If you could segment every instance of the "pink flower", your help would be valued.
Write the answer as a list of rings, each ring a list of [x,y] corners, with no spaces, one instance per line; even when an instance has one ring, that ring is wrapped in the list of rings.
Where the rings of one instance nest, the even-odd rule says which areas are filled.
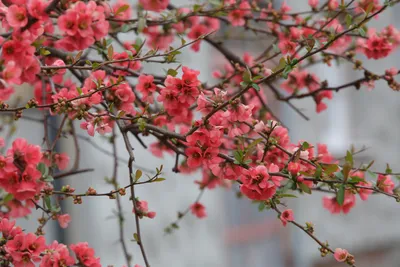
[[[393,190],[395,186],[394,182],[392,180],[390,175],[381,175],[381,173],[378,177],[377,182],[376,184],[379,189],[387,193],[392,194],[393,194]]]
[[[339,248],[336,248],[334,253],[334,257],[338,262],[342,262],[346,261],[347,258],[349,254],[347,250]]]
[[[374,59],[378,59],[383,58],[387,56],[393,51],[393,47],[392,45],[387,38],[383,36],[379,36],[375,33],[373,33],[368,39],[365,43],[361,43],[361,48],[364,54],[366,55],[368,59],[372,58]]]
[[[284,211],[283,211],[280,216],[280,220],[281,220],[283,225],[286,226],[288,222],[290,222],[294,220],[294,215],[293,210],[289,209],[288,209]]]
[[[27,25],[28,20],[27,11],[25,7],[24,6],[12,5],[8,8],[8,10],[6,16],[7,21],[11,27],[17,28],[21,28]]]
[[[64,229],[68,227],[69,223],[71,222],[71,218],[69,214],[62,214],[64,215],[59,215],[58,214],[57,219],[61,228],[65,228]]]
[[[230,21],[232,26],[242,26],[245,24],[245,20],[244,17],[251,14],[251,10],[250,12],[251,7],[249,3],[246,1],[242,1],[238,9],[234,9],[233,11],[229,12],[228,17],[229,21]]]
[[[346,191],[344,200],[343,205],[338,205],[336,197],[331,197],[325,196],[323,199],[323,204],[324,208],[328,210],[333,214],[340,214],[338,213],[342,212],[345,214],[349,213],[349,212],[355,205],[355,199],[356,201],[355,195],[350,192]]]
[[[198,147],[190,147],[186,149],[185,152],[188,158],[187,159],[187,163],[189,167],[194,168],[198,167],[201,165],[202,161],[202,150]]]
[[[58,167],[61,171],[62,170],[66,169],[69,163],[70,158],[69,157],[66,153],[63,153],[59,154],[55,154],[54,157],[54,162]]]
[[[40,267],[53,267],[70,266],[74,265],[75,261],[73,257],[70,256],[67,246],[63,244],[59,244],[57,241],[53,241],[53,243],[47,247],[47,248],[41,262]]]
[[[296,43],[289,40],[281,40],[278,45],[279,49],[281,50],[282,54],[288,54],[292,55],[296,52],[296,48],[297,44]]]
[[[328,8],[331,10],[336,10],[338,8],[339,4],[338,0],[329,0],[328,4]]]
[[[317,8],[319,3],[319,0],[309,0],[308,3],[310,6],[310,7],[315,8]]]
[[[169,4],[169,0],[139,0],[140,4],[142,5],[145,10],[156,11],[154,12],[159,12],[167,8],[168,4]]]
[[[196,202],[190,206],[191,211],[195,216],[199,218],[203,218],[207,217],[207,215],[206,211],[205,206],[198,202]]]
[[[293,175],[297,175],[300,170],[301,166],[298,162],[290,162],[288,165],[288,171]]]
[[[241,180],[243,183],[240,188],[241,192],[245,195],[251,199],[256,200],[266,200],[271,198],[275,193],[277,188],[280,184],[282,177],[276,176],[270,176],[269,172],[279,172],[279,168],[275,164],[271,164],[268,171],[267,167],[260,165],[243,171],[243,175],[241,176]]]
[[[7,82],[13,84],[21,84],[21,80],[22,68],[15,63],[17,62],[12,61],[8,61],[6,64],[5,68],[2,73],[3,75],[3,79]]]
[[[75,253],[78,260],[82,265],[89,267],[101,267],[100,260],[100,258],[96,258],[95,255],[95,251],[91,248],[89,247],[87,242],[81,242],[79,243],[70,245],[71,250]]]
[[[45,11],[46,7],[48,6],[50,2],[43,0],[31,0],[29,1],[28,2],[28,11],[31,16],[40,20],[46,19],[48,16],[46,12]]]
[[[148,203],[149,202],[141,200],[143,201],[136,201],[136,211],[134,207],[132,211],[132,212],[138,215],[139,217],[140,218],[147,217],[151,219],[152,219],[156,216],[156,212],[152,211],[149,211],[148,207]]]

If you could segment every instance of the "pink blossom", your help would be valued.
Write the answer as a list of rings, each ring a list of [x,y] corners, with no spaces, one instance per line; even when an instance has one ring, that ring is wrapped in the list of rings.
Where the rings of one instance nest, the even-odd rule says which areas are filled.
[[[168,4],[169,4],[169,0],[139,0],[140,4],[142,5],[145,10],[156,11],[154,12],[159,12],[167,8]]]
[[[390,194],[393,194],[393,190],[395,186],[394,182],[392,180],[390,175],[380,175],[382,174],[378,175],[377,183],[376,183],[378,188],[383,191]]]
[[[61,228],[67,228],[70,222],[71,222],[71,218],[69,214],[62,214],[64,215],[59,215],[58,214],[57,219]]]
[[[17,28],[21,28],[28,24],[28,20],[27,11],[25,7],[24,6],[12,5],[8,8],[8,10],[6,16],[7,21],[11,27]]]
[[[336,248],[334,253],[334,257],[338,262],[342,262],[346,261],[347,258],[349,254],[347,250],[339,248]]]
[[[313,8],[317,8],[319,4],[319,0],[309,0],[308,2],[309,6]]]
[[[191,212],[198,218],[203,218],[207,217],[207,215],[206,211],[205,206],[198,202],[196,202],[190,206]]]
[[[294,215],[293,211],[294,210],[288,209],[284,211],[283,211],[280,216],[280,219],[283,225],[286,226],[288,222],[290,222],[294,220]]]
[[[83,266],[92,267],[101,267],[100,260],[100,258],[96,258],[95,256],[95,252],[93,248],[90,248],[87,242],[81,242],[79,243],[70,245],[71,250],[75,253],[78,260]]]

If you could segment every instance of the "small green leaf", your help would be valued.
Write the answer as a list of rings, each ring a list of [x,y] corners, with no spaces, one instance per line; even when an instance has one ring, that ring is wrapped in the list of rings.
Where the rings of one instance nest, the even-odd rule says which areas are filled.
[[[124,33],[128,32],[130,29],[131,29],[129,24],[126,24],[122,25],[122,26],[120,31]]]
[[[174,69],[168,69],[167,74],[172,76],[173,77],[177,77],[175,76],[179,73]]]
[[[320,178],[322,173],[322,169],[320,165],[317,165],[316,172],[315,170],[314,177],[318,179]]]
[[[54,181],[54,178],[52,176],[48,175],[43,179],[45,182],[50,182]]]
[[[338,165],[334,164],[325,164],[327,165],[323,165],[324,171],[327,175],[329,175],[337,171],[338,169]]]
[[[357,176],[352,176],[348,181],[348,183],[356,184],[360,182],[365,181],[364,179]]]
[[[129,9],[131,7],[128,5],[123,5],[119,7],[115,12],[115,16],[116,16],[121,13]]]
[[[366,37],[366,33],[364,29],[363,28],[359,28],[358,30],[360,35],[363,37]]]
[[[263,201],[264,202],[260,202],[258,208],[258,209],[260,212],[264,210],[265,208],[265,202]]]
[[[79,95],[83,95],[81,94],[83,93],[81,88],[80,87],[76,87],[77,92],[78,90]]]
[[[271,47],[273,47],[273,51],[276,53],[280,53],[281,52],[277,45],[276,44],[272,44],[274,45]]]
[[[45,203],[47,208],[51,210],[51,200],[49,196],[45,196],[44,199]]]
[[[345,158],[346,162],[349,162],[352,168],[354,162],[353,160],[353,156],[351,152],[349,151],[348,150]]]
[[[254,83],[251,84],[251,85],[255,90],[260,91],[260,88],[258,84]]]
[[[138,21],[137,28],[137,29],[139,33],[143,32],[144,28],[147,26],[146,21],[147,20],[143,17],[140,17]]]
[[[388,163],[385,171],[386,174],[391,174],[392,173],[392,169],[390,167]]]
[[[374,6],[374,4],[375,3],[371,2],[370,3],[367,7],[365,11],[366,13],[366,17],[369,15],[372,10]]]
[[[10,193],[6,195],[3,199],[3,203],[6,204],[14,198],[13,194],[10,194]]]
[[[167,179],[165,178],[158,178],[152,181],[155,182],[161,182]]]
[[[244,82],[249,83],[253,82],[252,81],[250,70],[249,72],[248,70],[243,73],[243,77],[242,77]]]
[[[139,238],[137,233],[134,233],[133,236],[135,241],[138,242],[139,242]]]
[[[349,162],[347,162],[343,165],[343,169],[342,169],[344,180],[346,181],[352,168]]]
[[[350,27],[352,24],[352,16],[349,14],[347,14],[345,18],[345,21],[348,28],[350,28]]]
[[[43,178],[44,177],[48,175],[48,168],[45,164],[41,162],[41,164],[40,162],[37,166],[37,171],[38,169],[41,173]]]
[[[306,150],[310,148],[310,146],[308,142],[303,142],[302,145],[302,150]]]
[[[298,183],[299,186],[302,191],[308,194],[311,194],[311,189],[305,184],[301,182],[302,183]]]
[[[342,206],[344,202],[345,192],[345,185],[343,184],[341,184],[337,193],[336,197],[337,203],[341,206]]]
[[[114,50],[112,45],[111,44],[108,48],[108,51],[107,56],[109,60],[112,60],[113,58]]]
[[[92,70],[95,70],[101,67],[101,64],[100,64],[96,62],[95,61],[92,65]]]
[[[135,174],[135,181],[137,181],[141,178],[142,174],[142,171],[141,170],[137,170]]]

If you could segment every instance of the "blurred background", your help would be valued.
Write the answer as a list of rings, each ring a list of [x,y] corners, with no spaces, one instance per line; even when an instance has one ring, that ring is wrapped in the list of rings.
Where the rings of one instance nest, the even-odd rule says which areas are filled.
[[[179,223],[181,228],[166,236],[163,229],[176,219],[178,211],[182,211],[195,201],[199,191],[194,181],[201,179],[201,173],[187,176],[171,172],[175,157],[156,158],[138,144],[135,139],[130,136],[135,148],[136,162],[143,169],[153,170],[163,164],[166,181],[137,187],[136,192],[140,199],[148,201],[150,210],[158,212],[155,220],[143,219],[141,223],[144,244],[152,267],[165,266],[184,267],[188,266],[229,267],[333,267],[340,266],[330,257],[321,260],[317,245],[307,235],[290,225],[284,229],[274,212],[258,212],[257,206],[244,199],[237,199],[235,192],[219,188],[205,193],[201,201],[207,208],[208,217],[200,220],[189,214]],[[400,95],[389,88],[382,82],[378,82],[375,89],[369,92],[364,88],[358,91],[351,88],[336,93],[332,101],[327,101],[328,110],[316,115],[314,101],[307,99],[292,102],[311,118],[307,122],[284,103],[277,103],[266,87],[269,104],[288,127],[292,142],[305,139],[311,143],[326,143],[330,151],[337,157],[342,157],[352,143],[357,149],[366,146],[370,148],[356,157],[357,161],[365,163],[375,159],[374,170],[384,170],[387,163],[391,163],[394,172],[400,171],[399,163],[400,129],[395,125],[400,125]],[[400,232],[398,224],[400,217],[400,205],[393,200],[382,196],[373,196],[363,203],[358,197],[356,207],[347,215],[332,215],[322,207],[322,193],[314,192],[312,196],[304,196],[287,204],[295,211],[295,219],[302,224],[308,221],[315,223],[315,234],[322,240],[328,240],[333,248],[342,247],[355,255],[357,266],[367,267],[371,266],[390,267],[400,266]],[[123,266],[125,262],[118,238],[118,220],[112,215],[116,208],[115,200],[96,198],[83,198],[83,205],[73,205],[72,200],[65,201],[62,211],[71,214],[72,221],[68,229],[62,230],[53,221],[45,228],[49,240],[54,238],[69,243],[88,241],[100,257],[103,265]],[[84,138],[79,139],[81,150],[81,167],[94,168],[94,172],[69,177],[56,186],[60,187],[64,184],[70,184],[79,192],[85,192],[90,185],[100,192],[107,192],[113,189],[103,179],[112,175],[112,158],[100,150],[112,151],[112,147],[104,137],[91,138],[93,145]],[[215,49],[202,42],[200,53],[194,53],[186,49],[181,58],[186,65],[201,72],[200,79],[205,82],[211,79],[211,71],[224,65],[224,60]],[[320,65],[314,70],[321,79],[327,79],[332,86],[356,79],[362,73],[357,73],[346,63],[339,66],[335,65],[329,68]],[[125,216],[125,228],[128,250],[133,254],[133,263],[144,265],[137,243],[131,241],[136,228],[128,195],[121,199]],[[240,56],[246,51],[254,56],[264,48],[263,41],[242,41],[243,34],[233,32],[231,28],[227,28],[233,38],[226,45],[232,48]],[[26,137],[30,142],[41,144],[43,133],[42,125],[33,121],[19,120],[16,136]],[[400,28],[400,7],[387,9],[378,21],[371,22],[379,29],[390,24]],[[392,66],[400,68],[399,52],[384,60],[367,62],[366,67],[380,74]],[[129,184],[128,169],[122,160],[119,165],[118,178],[121,185]],[[59,152],[68,152],[72,159],[74,152],[71,140],[63,139],[58,148]],[[308,10],[307,0],[292,0],[287,2],[295,11]],[[27,230],[35,231],[37,214],[33,214],[30,221],[21,218],[20,223]],[[120,135],[117,141],[118,156],[124,159],[128,158]],[[18,90],[20,96],[30,99],[29,88],[23,87]],[[42,118],[41,113],[29,110],[23,114],[33,118]],[[183,1],[172,1],[176,5],[189,4]],[[147,70],[155,71],[153,66],[146,66]],[[85,132],[79,132],[82,137],[87,136]],[[275,1],[276,6],[280,5],[282,1]],[[147,144],[153,141],[148,137]],[[125,36],[127,40],[133,37]]]

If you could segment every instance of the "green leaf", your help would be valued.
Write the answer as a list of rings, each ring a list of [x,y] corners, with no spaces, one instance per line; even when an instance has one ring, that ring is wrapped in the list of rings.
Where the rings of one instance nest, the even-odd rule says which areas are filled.
[[[147,26],[146,21],[147,20],[143,17],[140,17],[138,21],[137,28],[137,29],[139,33],[143,32],[144,28]]]
[[[352,16],[349,14],[347,14],[345,18],[345,21],[348,28],[350,28],[350,27],[352,24]]]
[[[80,87],[76,87],[77,92],[78,90],[79,95],[83,95],[81,94],[83,93],[81,88]]]
[[[263,201],[259,203],[258,209],[260,212],[264,210],[265,208],[265,202]]]
[[[139,180],[140,179],[142,175],[142,171],[141,170],[137,170],[135,174],[135,182]]]
[[[6,195],[3,199],[3,203],[5,204],[12,200],[14,198],[13,194],[10,194],[10,193]]]
[[[392,173],[392,169],[390,167],[388,163],[385,171],[386,174],[391,174]]]
[[[167,74],[172,76],[175,77],[177,77],[175,76],[179,73],[174,69],[168,69]]]
[[[139,242],[139,238],[137,233],[134,233],[133,236],[135,241],[138,242]]]
[[[45,196],[44,199],[45,203],[47,208],[51,210],[51,201],[50,196]]]
[[[129,24],[125,24],[123,25],[122,26],[120,31],[123,33],[126,33],[127,32],[131,29]]]
[[[370,3],[367,7],[365,11],[366,13],[366,17],[369,15],[372,10],[374,6],[374,4],[375,3],[371,2]]]
[[[54,178],[52,176],[48,175],[43,179],[45,182],[50,182],[54,181]]]
[[[248,70],[244,72],[242,77],[244,82],[249,83],[253,82],[252,81],[250,70],[249,72]]]
[[[311,194],[311,190],[308,186],[301,182],[302,183],[298,183],[299,186],[302,191],[308,194]]]
[[[353,158],[353,156],[351,152],[349,151],[348,150],[345,158],[346,162],[349,162],[351,166],[352,167],[354,163]]]
[[[258,84],[254,83],[251,84],[251,85],[255,90],[260,91],[260,88]]]
[[[345,185],[343,184],[341,185],[340,186],[336,196],[337,203],[341,206],[342,206],[344,202],[345,190]]]
[[[158,178],[152,181],[153,182],[161,182],[167,179],[165,178]]]
[[[366,180],[357,176],[352,176],[348,181],[348,183],[353,183],[351,184],[355,183],[354,184],[358,183],[362,181],[364,181]]]
[[[324,171],[327,175],[329,175],[337,171],[338,169],[338,165],[334,164],[325,164],[327,165],[323,165]]]
[[[131,7],[128,5],[123,5],[119,7],[115,12],[115,16],[116,16],[121,13],[129,9]]]
[[[310,146],[308,142],[303,142],[302,145],[302,150],[306,150],[310,148]]]
[[[358,30],[360,35],[363,37],[366,37],[366,33],[364,29],[363,28],[359,28]]]
[[[113,58],[114,50],[112,45],[111,44],[108,48],[108,51],[107,56],[109,60],[112,60]]]
[[[322,173],[322,169],[320,165],[317,165],[316,172],[315,170],[314,177],[318,179],[320,178]]]
[[[277,45],[276,44],[272,44],[274,45],[271,47],[273,47],[273,51],[276,53],[280,53],[281,52]]]
[[[43,163],[39,163],[37,166],[37,170],[39,170],[41,172],[42,176],[42,177],[46,177],[48,175],[48,171],[49,171],[47,166]]]
[[[101,64],[100,64],[96,62],[95,61],[92,65],[92,70],[95,70],[101,67]]]
[[[282,57],[279,62],[278,66],[274,69],[272,70],[275,72],[279,71],[284,68],[285,68],[286,64],[286,61],[284,57]]]
[[[347,162],[343,165],[343,169],[342,169],[344,180],[348,180],[347,179],[352,168],[352,167],[349,162]]]
[[[248,145],[247,150],[251,149],[255,147],[261,142],[263,141],[263,138],[259,138],[253,141],[253,142]]]

